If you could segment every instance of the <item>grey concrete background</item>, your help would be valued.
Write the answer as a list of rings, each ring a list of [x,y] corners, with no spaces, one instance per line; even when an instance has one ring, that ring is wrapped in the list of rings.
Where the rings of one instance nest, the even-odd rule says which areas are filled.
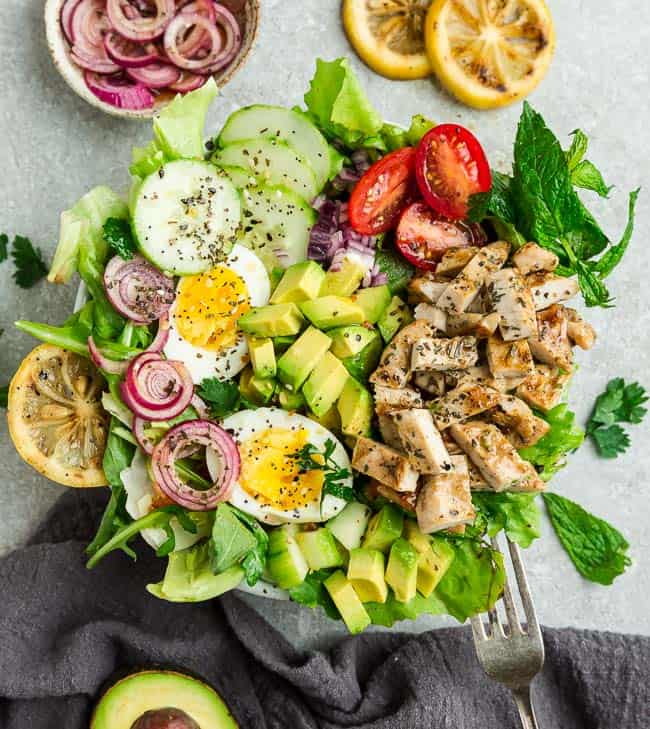
[[[122,122],[104,115],[77,98],[58,76],[47,54],[42,20],[43,0],[4,0],[0,5],[0,170],[0,232],[28,234],[50,259],[55,247],[59,213],[91,187],[101,182],[124,189],[131,147],[150,138],[147,123]],[[548,0],[556,21],[558,40],[556,56],[548,76],[530,100],[562,138],[579,126],[591,136],[589,156],[602,170],[608,183],[617,185],[609,201],[589,200],[608,234],[617,239],[625,222],[627,191],[648,182],[650,163],[649,127],[650,7],[646,0],[572,0]],[[212,111],[207,131],[214,132],[232,110],[242,105],[260,102],[292,105],[300,102],[314,68],[314,58],[349,54],[372,101],[388,119],[404,123],[417,111],[442,121],[459,121],[478,133],[495,167],[508,164],[520,106],[489,112],[475,112],[456,103],[433,82],[391,82],[372,73],[355,58],[340,28],[337,0],[262,0],[261,32],[256,49],[244,70],[226,87]],[[620,526],[630,542],[635,565],[609,589],[581,580],[560,548],[546,520],[543,537],[525,555],[541,622],[555,626],[574,626],[650,634],[648,551],[650,547],[649,515],[650,420],[632,429],[633,449],[616,461],[601,461],[587,443],[555,480],[552,487]],[[588,312],[601,337],[596,349],[579,357],[581,365],[570,399],[583,423],[595,398],[611,377],[620,376],[650,384],[650,314],[649,267],[646,247],[650,234],[650,186],[640,199],[636,232],[631,252],[610,280],[617,308]],[[2,417],[0,441],[0,553],[19,546],[62,491],[23,465],[12,446]],[[57,323],[66,317],[72,306],[76,286],[56,287],[43,283],[26,293],[11,282],[11,264],[0,266],[0,325],[6,329],[0,345],[0,381],[7,381],[34,341],[12,329],[14,319],[25,318]],[[257,607],[291,638],[313,645],[334,639],[342,631],[315,612],[251,597]],[[415,624],[403,623],[402,629],[419,630],[454,622],[446,619],[422,619]]]

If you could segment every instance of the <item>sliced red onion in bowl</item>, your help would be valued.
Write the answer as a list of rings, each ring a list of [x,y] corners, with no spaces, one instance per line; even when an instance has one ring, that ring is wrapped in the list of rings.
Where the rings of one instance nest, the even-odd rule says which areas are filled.
[[[176,11],[174,0],[151,0],[155,6],[155,15],[146,15],[134,6],[124,0],[107,0],[106,6],[109,18],[114,29],[125,38],[136,41],[148,41],[153,40],[161,36],[172,19]]]
[[[72,18],[75,11],[81,0],[65,0],[65,1],[61,9],[61,24],[65,37],[71,45],[75,43],[74,33],[72,25]]]
[[[188,31],[183,39],[179,44],[179,51],[183,56],[190,57],[194,55],[205,43],[209,49],[210,41],[209,35],[201,27],[195,26]],[[205,17],[213,24],[216,22],[215,4],[211,0],[194,0],[182,6],[181,12],[191,14],[196,13]]]
[[[86,70],[84,76],[86,84],[92,93],[102,101],[115,107],[134,110],[149,109],[154,106],[155,98],[149,89],[144,85],[130,81],[121,76],[105,76]]]
[[[111,22],[108,17],[105,0],[80,0],[71,16],[71,31],[74,43],[86,47],[103,47],[104,35],[111,30]]]
[[[163,89],[170,86],[181,78],[181,71],[172,65],[156,61],[146,66],[126,69],[127,75],[134,80],[146,86],[151,89]]]
[[[222,38],[216,25],[206,18],[196,13],[179,13],[166,28],[164,39],[164,46],[168,57],[173,64],[182,69],[193,71],[201,71],[216,63],[222,53],[224,47]],[[178,39],[189,30],[197,27],[206,33],[210,40],[210,46],[208,54],[203,58],[195,58],[183,55]]]
[[[205,403],[198,395],[194,394],[191,403],[192,407],[195,409],[201,419],[209,419],[209,409]]]
[[[90,47],[90,52],[81,46],[76,45],[72,47],[71,56],[77,65],[88,71],[104,75],[108,75],[118,73],[121,69],[108,55],[104,47]]]
[[[223,51],[211,66],[206,71],[211,74],[215,73],[231,63],[237,54],[241,47],[242,40],[240,27],[235,17],[230,10],[220,4],[215,4],[216,17],[216,21],[220,26],[226,37],[226,42]]]
[[[168,89],[183,94],[197,89],[204,85],[208,79],[208,76],[190,73],[192,72],[182,70],[180,79],[175,84],[170,84]]]
[[[137,68],[146,66],[159,60],[159,54],[155,44],[141,44],[124,38],[114,31],[110,31],[104,38],[104,46],[109,57],[122,68]]]

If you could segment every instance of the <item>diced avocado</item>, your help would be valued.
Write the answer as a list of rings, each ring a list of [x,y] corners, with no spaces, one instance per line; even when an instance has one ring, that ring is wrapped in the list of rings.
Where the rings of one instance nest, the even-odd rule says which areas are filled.
[[[279,284],[285,273],[285,269],[278,267],[273,267],[269,273],[269,278],[271,291],[274,292]],[[285,303],[283,302],[275,302],[271,299],[271,303]],[[240,186],[237,182],[233,183],[239,188]]]
[[[417,589],[425,597],[429,597],[438,584],[453,561],[455,556],[453,548],[446,540],[438,537],[431,537],[422,533],[414,520],[407,520],[404,532],[405,537],[419,553],[418,564]]]
[[[325,272],[319,264],[312,260],[294,264],[285,271],[270,300],[272,304],[295,302],[300,302],[317,298],[325,278]]]
[[[256,376],[262,378],[271,378],[276,376],[276,361],[273,340],[269,338],[259,338],[248,336],[247,341],[252,366]]]
[[[289,411],[295,411],[304,407],[306,403],[303,395],[301,391],[292,391],[281,385],[278,394],[278,400],[282,409]]]
[[[354,295],[353,299],[364,311],[366,320],[374,324],[378,321],[385,310],[390,305],[391,299],[391,294],[388,285],[383,285],[361,289]]]
[[[337,570],[324,581],[324,585],[340,613],[343,620],[351,633],[354,634],[362,632],[371,622],[370,618],[363,605],[350,582],[347,579],[342,571]]]
[[[313,327],[309,327],[289,348],[280,358],[277,365],[278,377],[283,384],[294,391],[300,389],[307,378],[328,350],[331,344],[331,339],[324,333]]]
[[[281,354],[287,350],[296,340],[296,336],[291,336],[288,335],[284,336],[278,336],[273,338],[274,348],[276,355]]]
[[[403,512],[391,504],[387,504],[377,513],[371,518],[365,535],[362,544],[363,548],[376,549],[383,552],[387,552],[395,541],[401,536],[404,522],[404,517]]]
[[[312,412],[308,412],[308,417],[318,423],[326,429],[337,433],[341,431],[341,421],[339,413],[336,407],[332,406],[327,412],[320,416]]]
[[[347,577],[362,602],[378,602],[383,603],[387,600],[388,588],[384,575],[385,567],[385,557],[383,553],[374,549],[359,548],[350,551]]]
[[[283,589],[289,589],[302,583],[309,570],[308,565],[296,541],[298,530],[295,525],[285,525],[269,531],[269,538],[267,564],[271,577],[278,586]]]
[[[340,395],[349,376],[348,372],[339,359],[329,352],[325,353],[304,383],[302,390],[306,401],[311,411],[318,416],[322,416],[330,410]]]
[[[345,367],[352,376],[357,380],[365,383],[378,366],[384,346],[383,341],[377,332],[373,332],[377,335],[361,352],[351,357],[347,357],[342,360]]]
[[[369,507],[363,504],[356,502],[349,502],[341,512],[327,522],[325,526],[346,549],[353,550],[360,547],[362,538],[366,530],[371,512]]]
[[[250,386],[251,381],[254,375],[252,367],[248,366],[242,372],[239,381],[239,390],[242,397],[255,405],[260,405],[263,404],[259,401],[257,392]]]
[[[328,334],[332,339],[331,352],[337,357],[341,359],[354,356],[360,352],[372,341],[378,337],[377,331],[361,326],[347,326],[330,330]]]
[[[256,375],[253,375],[248,382],[248,388],[253,396],[253,402],[264,405],[269,403],[275,392],[277,384],[276,380],[272,378],[261,378]]]
[[[365,317],[363,309],[348,298],[331,295],[304,302],[299,305],[302,312],[317,328],[325,330],[342,326],[362,324]]]
[[[385,576],[386,581],[393,591],[397,600],[404,603],[410,602],[415,596],[417,588],[418,560],[419,555],[416,549],[405,539],[399,538],[392,545],[389,556]]]
[[[239,328],[246,333],[258,337],[272,337],[294,335],[299,333],[304,323],[304,318],[296,305],[292,303],[262,306],[252,309],[241,317],[238,322]]]
[[[353,378],[349,377],[337,403],[337,408],[341,418],[341,430],[345,435],[356,436],[366,436],[370,434],[373,414],[373,402],[372,397],[367,389]]]
[[[321,528],[314,531],[304,531],[297,534],[296,539],[310,569],[314,571],[342,566],[344,561],[342,552],[331,533],[326,528]]]
[[[386,308],[377,322],[377,326],[385,342],[388,343],[399,330],[414,320],[408,306],[398,296],[393,296],[389,306]]]
[[[329,295],[344,296],[350,296],[358,289],[365,274],[367,269],[361,262],[351,257],[345,257],[338,271],[328,271],[325,276],[319,294],[322,298]]]

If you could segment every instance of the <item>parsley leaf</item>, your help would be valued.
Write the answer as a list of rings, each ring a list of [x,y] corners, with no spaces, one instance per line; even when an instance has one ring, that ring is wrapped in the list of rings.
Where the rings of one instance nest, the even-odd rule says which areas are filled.
[[[40,248],[35,248],[29,239],[23,236],[16,235],[12,245],[12,256],[16,269],[13,274],[14,281],[22,288],[30,288],[40,280],[47,275],[48,270],[43,258]]]
[[[545,493],[543,497],[554,529],[563,546],[579,572],[587,579],[603,585],[610,585],[616,577],[622,574],[632,562],[626,552],[630,546],[620,532],[607,522],[589,513],[576,503],[557,494]]]
[[[104,239],[114,251],[118,255],[125,260],[132,259],[136,248],[130,225],[128,220],[113,217],[109,217],[103,225],[103,235]]]
[[[601,456],[607,458],[614,458],[627,450],[630,444],[630,439],[621,426],[616,424],[623,422],[635,424],[640,423],[648,411],[643,405],[650,399],[644,388],[636,382],[626,385],[623,378],[615,378],[608,383],[605,391],[598,396],[588,423],[587,432],[593,438],[598,451]]]
[[[629,448],[630,440],[627,434],[620,425],[614,424],[609,426],[602,426],[596,429],[590,434],[593,438],[599,453],[603,458],[614,458],[623,453]]]
[[[240,405],[240,394],[236,382],[232,381],[221,381],[216,377],[203,380],[200,385],[198,394],[205,402],[209,404],[212,416],[216,418],[222,418],[238,410]]]
[[[4,234],[0,234],[0,263],[4,262],[8,256],[8,244],[9,240],[7,234],[2,233]]]
[[[302,471],[320,470],[324,472],[324,478],[322,492],[323,496],[328,494],[349,501],[357,499],[353,488],[342,483],[351,477],[350,471],[344,468],[340,468],[333,456],[337,444],[331,439],[327,439],[322,454],[311,442],[307,444],[291,456],[297,460],[298,466]]]

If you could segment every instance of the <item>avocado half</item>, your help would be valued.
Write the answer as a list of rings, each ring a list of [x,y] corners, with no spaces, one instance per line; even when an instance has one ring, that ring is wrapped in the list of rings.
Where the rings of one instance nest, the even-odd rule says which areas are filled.
[[[89,729],[239,729],[226,705],[216,691],[198,679],[174,671],[144,671],[129,675],[111,686],[102,696],[95,708]]]

